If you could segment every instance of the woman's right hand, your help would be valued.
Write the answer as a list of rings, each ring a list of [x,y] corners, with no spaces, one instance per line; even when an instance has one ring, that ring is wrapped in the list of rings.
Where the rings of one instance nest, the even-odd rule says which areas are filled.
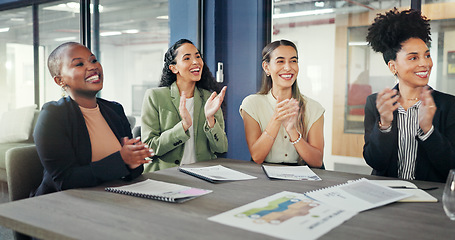
[[[393,113],[400,105],[398,102],[399,97],[398,93],[396,89],[392,89],[386,88],[377,94],[376,105],[376,107],[380,115],[380,121],[381,125],[385,127],[389,127],[391,124],[393,120]]]
[[[124,162],[128,165],[130,169],[134,169],[138,167],[143,164],[148,163],[152,160],[146,159],[154,156],[155,155],[154,151],[145,144],[141,142],[140,138],[129,139],[125,136],[122,140],[122,148],[120,151],[121,156]]]
[[[297,115],[299,110],[298,101],[292,98],[290,99],[286,99],[281,101],[279,97],[277,99],[277,103],[274,111],[273,118],[274,120],[278,121],[287,129],[293,126],[295,126],[295,118]]]
[[[297,119],[300,108],[299,107],[299,102],[295,99],[292,98],[286,105],[286,111],[287,113],[285,117],[282,121],[282,124],[286,131],[289,133],[294,129],[296,128]]]
[[[186,107],[186,97],[185,92],[182,91],[182,94],[180,98],[179,111],[179,113],[182,119],[182,123],[184,130],[185,131],[186,131],[190,128],[192,124],[192,120],[191,116]]]

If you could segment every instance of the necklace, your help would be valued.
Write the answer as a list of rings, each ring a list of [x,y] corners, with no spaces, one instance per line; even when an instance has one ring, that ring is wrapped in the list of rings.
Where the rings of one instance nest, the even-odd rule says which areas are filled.
[[[413,98],[408,98],[405,100],[410,101],[417,101],[420,99],[417,97]],[[400,97],[401,99],[402,95],[400,94],[398,94]]]

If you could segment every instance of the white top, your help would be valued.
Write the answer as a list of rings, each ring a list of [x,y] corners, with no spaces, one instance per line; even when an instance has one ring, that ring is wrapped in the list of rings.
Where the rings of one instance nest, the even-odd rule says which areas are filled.
[[[253,94],[246,97],[243,101],[239,110],[241,114],[242,109],[251,116],[254,120],[258,122],[262,132],[264,131],[273,115],[276,104],[276,100],[272,95],[270,90],[269,93],[265,95],[261,94]],[[269,153],[263,162],[276,163],[297,163],[299,156],[294,146],[290,143],[288,135],[283,126],[280,126],[280,128],[274,143]],[[313,123],[315,122],[324,114],[325,110],[317,101],[302,95],[306,102],[304,122],[306,129],[305,133],[302,133],[303,140],[307,140],[308,133],[311,128]]]
[[[194,120],[191,126],[190,126],[188,130],[190,135],[190,137],[184,144],[184,152],[180,165],[195,163],[196,161],[195,149],[194,132],[193,127],[195,123],[194,124]],[[187,98],[186,101],[186,107],[189,113],[190,113],[191,119],[195,119],[193,118],[194,106],[194,98]]]
[[[416,136],[422,141],[424,141],[431,135],[434,130],[433,126],[425,135],[419,125],[419,109],[422,103],[420,100],[412,106],[406,110],[401,106],[399,106],[397,118],[398,134],[398,178],[413,180],[415,179],[415,165],[417,157],[418,147],[418,142]]]

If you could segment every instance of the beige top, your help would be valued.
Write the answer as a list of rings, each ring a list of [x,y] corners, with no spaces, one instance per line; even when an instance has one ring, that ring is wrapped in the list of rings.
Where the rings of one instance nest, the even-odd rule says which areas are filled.
[[[239,110],[241,114],[242,109],[251,116],[256,121],[257,121],[262,131],[264,131],[273,115],[276,104],[276,100],[272,95],[270,90],[269,93],[265,95],[261,94],[253,94],[246,97],[243,101]],[[288,135],[283,126],[281,126],[274,143],[269,153],[263,162],[276,163],[297,163],[299,156],[294,146],[290,143]],[[324,114],[325,109],[316,101],[303,95],[306,103],[304,123],[306,127],[306,132],[302,134],[303,139],[307,140],[308,133],[314,123]]]
[[[100,111],[98,104],[95,108],[84,108],[79,106],[84,117],[89,134],[90,138],[92,154],[92,162],[100,160],[116,152],[121,150],[121,145],[117,138],[102,115]]]

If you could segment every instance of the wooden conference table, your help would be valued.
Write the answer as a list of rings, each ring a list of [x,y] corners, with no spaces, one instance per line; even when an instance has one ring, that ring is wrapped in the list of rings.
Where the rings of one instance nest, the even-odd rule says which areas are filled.
[[[282,191],[305,192],[342,183],[363,177],[370,179],[388,179],[381,177],[346,173],[316,169],[312,169],[323,181],[299,181],[269,180],[259,165],[252,162],[229,159],[219,159],[211,161],[193,164],[194,167],[210,166],[219,164],[258,177],[254,180],[228,182],[213,184],[181,172],[176,167],[142,175],[136,181],[148,178],[200,188],[214,190],[211,193],[180,204],[147,199],[108,192],[104,191],[104,187],[125,184],[121,181],[111,182],[99,187],[83,189],[74,189],[33,198],[0,204],[0,225],[43,239],[274,239],[273,237],[228,226],[207,220],[207,218]],[[439,187],[428,192],[438,199],[438,203],[396,203],[362,212],[324,235],[319,239],[455,239],[455,222],[450,220],[444,213],[441,200],[444,184],[431,182],[413,181],[416,185],[423,188],[430,187]]]

